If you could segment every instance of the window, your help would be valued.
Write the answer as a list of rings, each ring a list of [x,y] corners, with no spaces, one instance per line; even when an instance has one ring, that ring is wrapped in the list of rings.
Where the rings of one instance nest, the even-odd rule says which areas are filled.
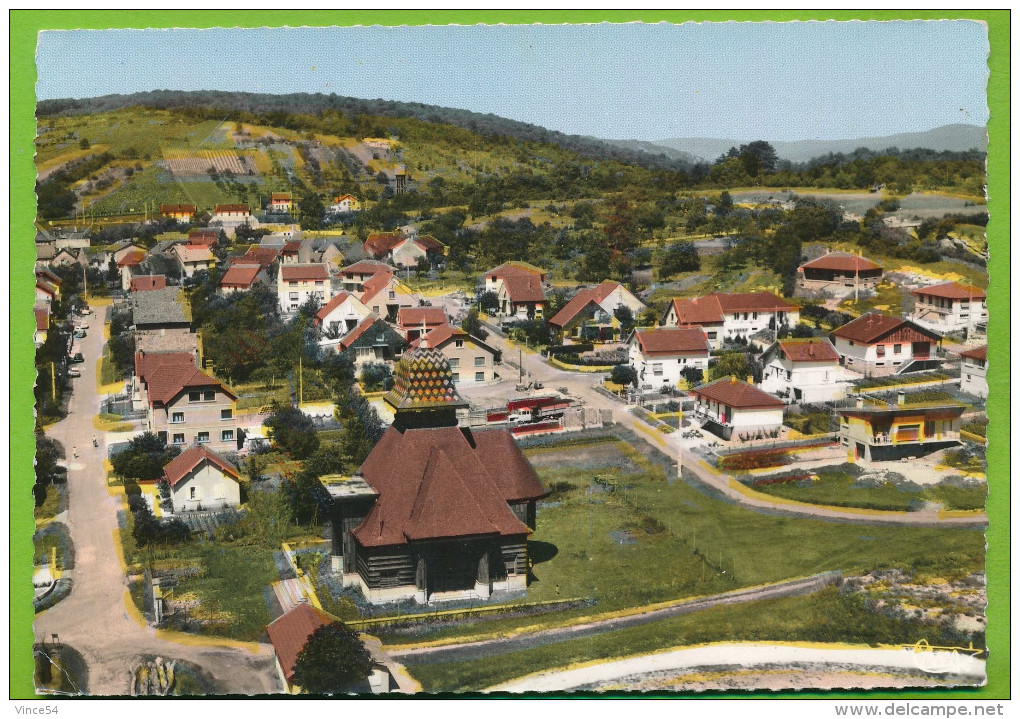
[[[204,432],[199,432],[197,436],[197,440],[200,444],[204,443],[208,443],[210,440],[210,435],[208,431]]]
[[[788,380],[792,380],[792,370],[787,370],[786,373],[786,379]]]
[[[747,320],[749,316],[747,312],[746,312],[744,313],[743,314],[743,318],[745,321]]]
[[[206,401],[215,401],[216,395],[215,390],[205,390],[202,398]]]
[[[452,372],[452,381],[456,383],[460,381],[459,374],[458,372],[454,372],[453,374]]]
[[[185,435],[182,433],[178,433],[173,435],[173,445],[183,445],[185,442]]]
[[[185,416],[183,412],[173,412],[171,418],[171,423],[184,423],[185,419]]]
[[[167,441],[167,432],[163,431],[159,431],[157,436],[165,445]]]
[[[653,375],[658,376],[663,376],[663,367],[662,363],[653,363],[652,365]]]
[[[451,368],[459,368],[459,358],[450,358],[449,360],[449,364]]]
[[[478,382],[483,382],[485,381],[485,377],[484,372],[476,372],[475,375],[475,381]]]
[[[315,287],[320,288],[324,286],[324,285],[323,281],[315,281]]]
[[[221,441],[232,441],[234,438],[234,430],[221,430]]]
[[[232,419],[232,409],[222,409],[220,412],[220,416],[221,420],[227,420]]]
[[[885,355],[885,346],[883,345],[878,345],[876,348],[878,358],[879,357],[884,357]]]
[[[712,331],[714,332],[709,332],[707,333],[707,337],[709,340],[713,340],[717,339],[717,332]]]
[[[290,281],[289,283],[289,287],[297,287],[298,285],[299,284],[295,281]]]
[[[893,353],[896,354],[901,354],[902,352],[902,344],[894,344],[893,347]]]
[[[481,367],[485,366],[485,356],[477,356],[474,360],[474,365],[477,367]]]
[[[460,339],[456,339],[455,342],[455,347],[460,348],[464,347],[464,340]]]
[[[290,292],[289,294],[289,298],[291,301],[295,301],[299,299],[299,293],[297,292]]]
[[[192,486],[190,489],[190,499],[194,500],[195,498],[196,500],[196,487]]]
[[[395,299],[395,291],[390,290],[388,294],[389,299]]]
[[[849,344],[850,346],[854,346],[855,345],[854,341],[850,340],[849,339]]]
[[[196,402],[201,401],[201,393],[198,391],[189,391],[189,402]]]
[[[758,312],[753,312],[752,315],[752,319],[758,319]]]

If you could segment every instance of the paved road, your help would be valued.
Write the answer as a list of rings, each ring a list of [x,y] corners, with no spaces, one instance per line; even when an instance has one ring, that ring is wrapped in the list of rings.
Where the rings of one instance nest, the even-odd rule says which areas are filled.
[[[83,376],[76,380],[67,418],[53,427],[48,433],[63,444],[69,456],[68,482],[69,502],[67,524],[76,553],[72,592],[66,599],[36,617],[34,628],[37,641],[47,641],[56,633],[61,641],[80,651],[88,664],[88,693],[94,695],[114,695],[130,693],[131,673],[142,655],[158,655],[168,660],[180,659],[197,664],[210,675],[225,692],[243,694],[272,693],[283,691],[276,674],[271,645],[261,644],[255,653],[245,648],[178,644],[156,636],[155,630],[139,625],[128,613],[125,602],[130,602],[125,578],[114,542],[118,510],[122,508],[121,498],[108,495],[103,467],[105,440],[95,449],[90,437],[104,434],[93,429],[92,418],[100,409],[94,374],[103,346],[102,330],[108,308],[96,307],[88,336],[79,343],[87,362],[81,366]],[[74,446],[79,452],[78,460],[71,457]]]
[[[986,681],[985,660],[949,651],[914,652],[908,649],[833,649],[814,647],[742,644],[690,648],[606,662],[575,669],[545,672],[498,685],[485,690],[495,692],[558,692],[592,688],[596,691],[600,686],[608,684],[615,688],[648,678],[650,674],[674,675],[703,667],[744,669],[780,665],[810,668],[884,672],[922,677],[927,674],[938,680],[953,675],[963,685],[978,685]]]
[[[831,522],[871,524],[968,528],[987,527],[987,516],[983,513],[965,517],[941,517],[932,512],[884,513],[856,511],[851,508],[835,510],[813,505],[794,505],[772,500],[765,495],[760,498],[752,498],[730,486],[728,476],[712,474],[700,466],[698,458],[681,445],[681,432],[662,435],[629,412],[625,404],[613,400],[595,391],[593,387],[603,375],[563,371],[546,363],[540,355],[519,352],[518,348],[492,332],[486,341],[502,350],[504,358],[520,363],[533,380],[539,380],[548,388],[566,387],[573,396],[582,399],[588,406],[612,410],[614,421],[622,424],[639,436],[646,437],[650,430],[662,443],[649,442],[673,458],[683,457],[683,467],[694,472],[702,489],[707,488],[731,502],[759,512],[776,515],[807,517]]]
[[[837,581],[840,575],[837,571],[763,586],[740,589],[705,597],[679,602],[670,606],[628,616],[613,618],[499,638],[441,646],[389,650],[390,655],[399,659],[406,664],[461,661],[510,653],[545,645],[587,637],[683,615],[717,606],[735,604],[772,598],[798,596],[815,592]]]

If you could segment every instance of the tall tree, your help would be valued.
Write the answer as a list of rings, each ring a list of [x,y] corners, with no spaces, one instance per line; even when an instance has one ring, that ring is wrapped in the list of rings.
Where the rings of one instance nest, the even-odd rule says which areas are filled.
[[[310,637],[298,655],[294,670],[294,682],[307,692],[315,694],[332,694],[351,689],[352,684],[368,677],[372,666],[371,655],[356,633],[342,622],[336,621],[318,628]]]

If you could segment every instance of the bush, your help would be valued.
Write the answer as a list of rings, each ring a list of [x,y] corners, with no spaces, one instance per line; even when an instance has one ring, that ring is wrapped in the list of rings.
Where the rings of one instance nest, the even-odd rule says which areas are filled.
[[[718,464],[721,469],[734,470],[745,470],[787,465],[789,457],[787,450],[763,450],[755,452],[742,452],[720,457]]]
[[[362,370],[359,379],[366,391],[371,392],[382,390],[389,390],[393,385],[393,379],[392,372],[387,365],[380,363],[367,363]]]
[[[637,385],[638,377],[636,370],[629,365],[618,365],[613,367],[610,376],[610,380],[614,383],[626,386],[629,385]]]
[[[129,447],[112,458],[113,469],[116,474],[126,480],[148,480],[157,479],[163,475],[163,468],[174,458],[180,454],[180,449],[173,446],[167,446],[164,440],[149,431],[130,440]]]
[[[301,460],[306,458],[315,452],[319,446],[319,440],[313,420],[298,409],[290,406],[274,405],[273,414],[263,423],[272,430],[272,438],[276,446],[293,458]]]

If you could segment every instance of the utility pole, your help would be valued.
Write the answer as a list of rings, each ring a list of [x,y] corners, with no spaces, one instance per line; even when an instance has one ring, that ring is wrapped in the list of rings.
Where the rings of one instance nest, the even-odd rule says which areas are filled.
[[[303,402],[303,356],[299,356],[299,402],[298,407],[300,410],[300,407]]]
[[[56,403],[56,395],[55,372],[55,363],[51,361],[51,394],[53,402]]]

